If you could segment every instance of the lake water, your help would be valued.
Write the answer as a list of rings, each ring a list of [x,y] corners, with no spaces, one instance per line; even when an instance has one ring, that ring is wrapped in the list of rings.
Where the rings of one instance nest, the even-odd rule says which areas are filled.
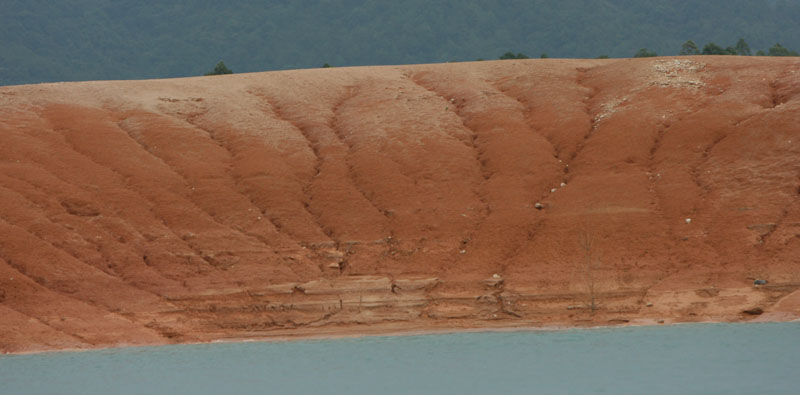
[[[82,352],[51,353],[0,357],[0,394],[241,394],[245,393],[298,394],[530,394],[590,393],[673,394],[701,393],[714,394],[800,394],[800,323],[767,323],[763,324],[699,324],[656,327],[551,331],[453,334],[261,343],[235,343],[131,348]]]

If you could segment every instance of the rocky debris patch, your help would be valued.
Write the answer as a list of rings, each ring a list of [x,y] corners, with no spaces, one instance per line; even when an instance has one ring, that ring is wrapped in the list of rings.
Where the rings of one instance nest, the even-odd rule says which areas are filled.
[[[489,278],[483,281],[485,282],[483,283],[490,287],[496,288],[501,286],[504,282],[504,278],[500,275],[496,273]]]
[[[601,110],[597,113],[593,119],[593,129],[595,129],[599,126],[600,122],[609,117],[617,112],[618,108],[628,103],[631,100],[627,97],[617,98],[613,99],[601,104]]]
[[[705,86],[700,73],[705,70],[706,64],[685,59],[671,59],[667,60],[661,60],[655,61],[652,67],[655,72],[649,85],[665,87],[678,87],[699,88]]]

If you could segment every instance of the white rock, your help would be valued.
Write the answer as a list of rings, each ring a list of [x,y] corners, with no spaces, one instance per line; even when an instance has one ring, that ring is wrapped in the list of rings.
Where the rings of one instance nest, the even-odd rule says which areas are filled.
[[[567,184],[564,182],[563,181],[560,185],[561,187],[565,187]]]
[[[686,218],[685,221],[687,224],[690,224],[692,220],[691,218]]]
[[[553,193],[557,191],[557,189],[556,188],[552,188],[551,191],[551,193]]]

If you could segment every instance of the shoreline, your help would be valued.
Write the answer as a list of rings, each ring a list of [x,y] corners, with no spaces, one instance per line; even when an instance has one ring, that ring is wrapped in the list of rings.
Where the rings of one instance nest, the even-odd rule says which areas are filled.
[[[415,326],[411,325],[404,328],[391,328],[372,325],[369,331],[348,331],[352,328],[344,328],[340,331],[332,331],[320,333],[289,333],[290,331],[275,331],[282,332],[263,336],[220,338],[197,341],[151,344],[122,344],[107,346],[32,350],[17,352],[3,352],[0,356],[14,356],[77,352],[85,352],[106,350],[174,346],[205,345],[239,343],[278,343],[308,341],[320,341],[354,339],[374,337],[396,337],[438,335],[469,333],[549,332],[580,330],[618,329],[634,327],[655,327],[700,324],[747,324],[800,322],[800,315],[776,312],[777,313],[765,313],[764,316],[748,320],[727,320],[723,318],[703,320],[658,319],[644,318],[634,319],[624,323],[612,324],[599,322],[595,325],[506,325],[449,327]]]

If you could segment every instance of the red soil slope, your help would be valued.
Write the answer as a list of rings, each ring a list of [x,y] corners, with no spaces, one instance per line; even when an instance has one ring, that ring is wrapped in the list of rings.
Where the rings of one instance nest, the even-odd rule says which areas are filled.
[[[792,319],[800,310],[800,188],[800,62],[795,58],[696,57],[612,60],[536,60],[293,71],[153,81],[63,83],[0,88],[0,352],[288,336],[351,334],[410,330],[723,320]],[[767,285],[753,286],[754,279],[768,280]]]

